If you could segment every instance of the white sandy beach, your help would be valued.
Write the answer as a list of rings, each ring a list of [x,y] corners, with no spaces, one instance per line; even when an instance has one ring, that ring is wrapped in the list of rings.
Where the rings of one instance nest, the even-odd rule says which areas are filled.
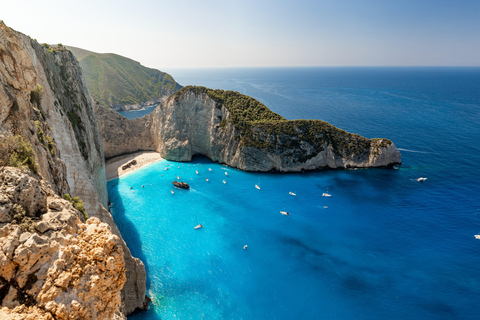
[[[150,151],[142,151],[130,154],[118,156],[107,160],[105,164],[106,180],[110,180],[115,179],[121,176],[134,171],[145,166],[156,162],[163,159],[158,152]],[[125,170],[122,170],[122,166],[126,164],[132,160],[136,160],[138,163]]]

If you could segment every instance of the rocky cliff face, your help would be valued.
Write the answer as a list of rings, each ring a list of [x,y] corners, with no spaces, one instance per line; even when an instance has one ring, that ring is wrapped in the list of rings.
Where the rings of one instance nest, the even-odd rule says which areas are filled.
[[[104,154],[106,159],[110,158],[117,155],[134,152],[140,150],[149,150],[154,151],[156,148],[151,133],[151,117],[146,117],[138,118],[131,120],[112,110],[95,102],[94,111],[97,118],[99,130],[102,134],[102,142],[104,149]]]
[[[186,87],[170,97],[164,104],[158,107],[148,116],[132,121],[123,117],[104,113],[97,115],[101,123],[108,123],[108,129],[101,130],[105,153],[111,156],[121,154],[123,150],[152,150],[152,146],[166,159],[178,161],[190,161],[194,154],[204,155],[215,161],[248,171],[267,171],[298,172],[304,170],[315,170],[323,168],[353,168],[386,167],[401,163],[401,156],[395,145],[388,139],[369,139],[343,131],[322,121],[304,120],[289,121],[261,106],[265,115],[276,119],[267,121],[240,121],[238,115],[233,116],[232,111],[237,112],[218,99],[210,97],[206,88]],[[243,114],[253,99],[247,98],[245,104],[245,110],[241,110],[243,118]],[[136,137],[142,137],[141,142],[130,136],[134,131]],[[110,128],[116,128],[117,132],[112,137]],[[246,96],[236,94],[241,100]]]
[[[125,282],[125,266],[120,238],[112,233],[110,227],[96,218],[91,218],[84,222],[81,214],[67,201],[56,195],[47,182],[32,174],[16,168],[4,167],[0,169],[0,214],[3,222],[0,228],[0,306],[0,319],[103,319],[122,318],[119,310],[121,305],[120,292]]]
[[[20,135],[33,146],[40,175],[49,182],[55,192],[60,195],[67,193],[80,197],[84,202],[87,213],[92,217],[96,217],[110,225],[112,232],[122,238],[110,214],[106,209],[108,198],[105,178],[104,157],[91,99],[78,63],[70,52],[61,47],[53,48],[43,46],[26,36],[11,29],[0,23],[0,116],[0,134]],[[129,313],[138,307],[143,307],[145,302],[145,269],[142,262],[132,257],[125,243],[121,239],[127,270],[127,282],[122,292],[124,300],[124,312]]]

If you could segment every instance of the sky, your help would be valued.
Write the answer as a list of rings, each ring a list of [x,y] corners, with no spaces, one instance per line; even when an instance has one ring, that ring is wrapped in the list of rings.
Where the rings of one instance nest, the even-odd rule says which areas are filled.
[[[0,17],[9,27],[28,35],[42,43],[70,45],[101,53],[115,53],[135,60],[146,66],[159,69],[186,68],[257,67],[292,66],[480,66],[480,0],[312,0],[129,0],[84,0],[80,1],[60,0],[0,0]]]

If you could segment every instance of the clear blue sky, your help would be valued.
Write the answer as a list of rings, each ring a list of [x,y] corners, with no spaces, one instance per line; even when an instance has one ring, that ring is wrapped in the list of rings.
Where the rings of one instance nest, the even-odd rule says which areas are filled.
[[[480,66],[480,0],[317,0],[313,1],[305,0],[128,0],[86,0],[80,1],[58,0],[0,0],[0,18],[9,26],[42,42],[70,45],[97,52],[112,52],[140,61],[143,65],[160,69],[184,67],[308,66]]]

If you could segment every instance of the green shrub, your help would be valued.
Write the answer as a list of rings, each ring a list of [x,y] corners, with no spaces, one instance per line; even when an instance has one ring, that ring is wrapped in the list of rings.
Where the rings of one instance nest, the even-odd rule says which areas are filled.
[[[9,166],[21,168],[27,168],[31,170],[35,173],[39,172],[38,171],[35,159],[35,154],[31,145],[29,142],[23,140],[23,137],[19,135],[11,136],[13,135],[0,135],[0,166]]]
[[[89,219],[88,218],[88,216],[85,210],[83,201],[77,196],[72,198],[70,195],[71,194],[65,194],[64,197],[64,199],[71,202],[75,208],[77,210],[81,212],[85,220]]]
[[[47,146],[53,158],[54,155],[55,157],[55,151],[54,144],[50,136],[46,135],[45,137],[47,142]]]
[[[35,121],[35,124],[37,128],[37,137],[38,137],[40,142],[43,144],[45,144],[45,139],[44,134],[39,121]]]
[[[41,86],[37,83],[37,87],[35,90],[31,91],[30,96],[30,102],[33,103],[35,102],[38,108],[40,105],[40,101],[43,90],[43,87]]]

